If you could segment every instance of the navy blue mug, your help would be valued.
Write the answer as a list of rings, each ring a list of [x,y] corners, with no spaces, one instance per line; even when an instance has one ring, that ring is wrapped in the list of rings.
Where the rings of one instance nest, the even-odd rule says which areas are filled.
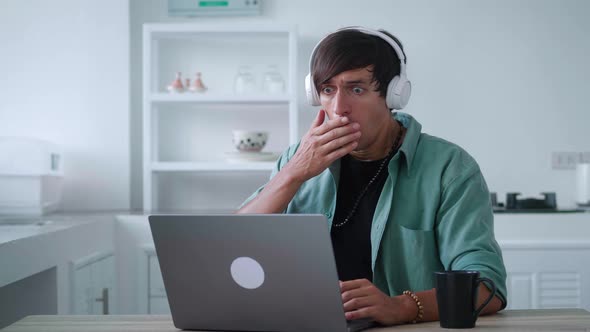
[[[473,328],[480,313],[486,305],[490,303],[496,293],[496,287],[492,280],[487,278],[479,277],[480,273],[478,271],[460,270],[452,271],[435,272],[436,292],[439,314],[440,326],[444,328]],[[475,308],[477,304],[479,284],[486,281],[491,292],[489,296],[482,304],[479,308]]]

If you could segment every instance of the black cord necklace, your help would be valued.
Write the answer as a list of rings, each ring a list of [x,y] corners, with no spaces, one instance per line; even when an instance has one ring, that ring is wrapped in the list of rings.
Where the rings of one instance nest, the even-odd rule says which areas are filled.
[[[353,205],[353,207],[346,217],[342,222],[332,224],[333,227],[341,227],[348,223],[356,211],[361,200],[368,190],[371,185],[378,179],[385,165],[390,159],[391,156],[398,150],[398,146],[401,140],[403,132],[403,126],[398,122],[400,128],[399,132],[393,144],[391,149],[381,163],[376,173],[367,184],[363,189]]]

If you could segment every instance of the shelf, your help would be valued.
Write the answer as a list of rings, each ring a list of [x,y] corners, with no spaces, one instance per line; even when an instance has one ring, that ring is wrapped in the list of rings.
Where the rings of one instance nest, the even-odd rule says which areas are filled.
[[[226,143],[228,131],[236,128],[253,129],[261,125],[277,136],[272,139],[276,149],[296,144],[299,139],[298,76],[297,65],[298,49],[297,27],[292,25],[252,24],[236,25],[196,23],[152,23],[143,25],[142,61],[143,197],[143,207],[146,211],[161,210],[169,208],[201,208],[216,205],[218,200],[238,201],[238,197],[249,195],[251,189],[264,183],[264,175],[270,173],[276,165],[272,158],[236,156],[222,152],[233,149]],[[263,89],[251,94],[235,94],[233,88],[236,72],[240,65],[250,65],[256,77],[262,75],[262,69],[275,64],[284,79],[284,90],[279,94],[265,94]],[[169,93],[166,88],[173,78],[173,73],[184,72],[183,78],[193,77],[194,73],[203,71],[209,90],[203,93]],[[209,184],[208,174],[196,174],[199,172],[218,174],[222,185],[211,195],[207,186],[186,186],[182,181],[186,175],[201,183]],[[178,197],[189,196],[196,199],[174,201],[163,199],[177,186],[181,192]],[[189,148],[183,144],[193,139],[195,143]],[[227,193],[224,185],[232,186],[231,193]]]
[[[223,104],[227,103],[244,104],[244,103],[251,104],[271,104],[282,103],[286,104],[292,101],[292,98],[288,95],[284,94],[274,95],[238,95],[228,94],[224,95],[220,94],[208,94],[186,93],[175,94],[165,93],[155,93],[150,96],[152,102],[157,103],[204,103]]]
[[[232,163],[221,161],[217,162],[155,162],[151,164],[152,171],[159,172],[180,172],[203,171],[270,171],[275,166],[275,162],[254,162]]]

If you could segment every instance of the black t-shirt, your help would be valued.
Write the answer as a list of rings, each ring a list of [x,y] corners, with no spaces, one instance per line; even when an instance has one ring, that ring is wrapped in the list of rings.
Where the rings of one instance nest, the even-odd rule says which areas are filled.
[[[331,230],[331,238],[339,277],[342,281],[365,278],[372,281],[371,254],[371,248],[370,235],[373,215],[388,173],[386,162],[379,176],[369,187],[367,191],[361,199],[356,210],[348,222],[340,227],[333,226]],[[383,160],[369,161],[359,161],[348,155],[341,159],[341,168],[335,215],[333,225],[343,222],[349,214],[362,191],[376,174]]]

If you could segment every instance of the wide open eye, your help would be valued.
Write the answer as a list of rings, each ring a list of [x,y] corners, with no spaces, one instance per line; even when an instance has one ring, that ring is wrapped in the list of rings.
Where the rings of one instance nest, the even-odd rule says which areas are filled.
[[[351,89],[353,93],[354,94],[358,95],[363,93],[365,90],[363,88],[359,87],[354,87]]]
[[[329,86],[325,86],[321,88],[321,93],[324,94],[328,95],[334,92],[334,88],[333,88]]]

